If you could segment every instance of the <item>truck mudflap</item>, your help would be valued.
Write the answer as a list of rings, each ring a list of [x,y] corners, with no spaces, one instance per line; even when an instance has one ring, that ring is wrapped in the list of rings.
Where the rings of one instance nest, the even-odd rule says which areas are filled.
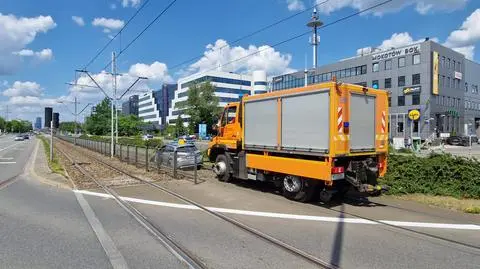
[[[388,186],[384,186],[378,185],[378,168],[377,163],[371,158],[366,158],[368,159],[357,161],[350,161],[345,173],[345,180],[355,187],[359,192],[366,193],[373,195],[378,195],[384,192],[389,190]]]

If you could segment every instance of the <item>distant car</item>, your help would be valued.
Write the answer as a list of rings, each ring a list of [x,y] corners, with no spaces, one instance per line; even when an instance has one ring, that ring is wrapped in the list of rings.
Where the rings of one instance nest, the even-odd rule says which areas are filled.
[[[177,151],[177,167],[180,169],[185,169],[200,168],[203,164],[203,160],[201,152],[197,148],[194,144],[187,143],[182,145],[175,143],[170,143],[160,148],[155,155],[151,158],[151,162],[155,163],[159,161],[160,165],[171,167],[173,167],[174,163],[174,152]],[[197,160],[195,164],[195,155]]]
[[[467,136],[450,136],[452,137],[448,137],[446,141],[448,143],[446,144],[457,146],[469,146],[471,140],[472,145],[474,143],[478,143],[478,138],[475,136],[471,136],[471,138],[470,138]]]
[[[154,136],[150,134],[147,134],[143,135],[142,139],[145,140],[149,140],[154,138]]]
[[[14,141],[24,141],[24,136],[22,135],[17,135],[16,137],[15,135]]]
[[[29,139],[29,135],[28,134],[24,134],[23,137],[25,139]]]

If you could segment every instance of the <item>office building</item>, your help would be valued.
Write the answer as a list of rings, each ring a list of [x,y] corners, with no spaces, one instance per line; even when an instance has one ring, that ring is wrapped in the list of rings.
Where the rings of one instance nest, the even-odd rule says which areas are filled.
[[[128,100],[122,103],[122,108],[121,110],[122,114],[127,115],[134,115],[138,116],[138,104],[139,96],[137,95],[131,95]]]
[[[272,81],[272,90],[280,90],[305,86],[305,81],[310,85],[332,80],[333,75],[338,81],[357,84],[375,88],[384,89],[390,92],[389,100],[390,104],[389,127],[391,137],[420,137],[424,139],[444,134],[466,134],[478,129],[480,118],[480,97],[479,93],[480,79],[480,65],[467,59],[464,55],[428,39],[423,42],[383,51],[369,49],[362,50],[363,54],[334,63],[319,67],[315,70],[302,71],[274,77]],[[420,119],[412,122],[408,117],[408,113],[413,110],[420,110]]]
[[[35,123],[34,125],[34,129],[37,129],[38,130],[42,128],[42,123],[41,125],[42,121],[41,123],[41,117],[36,117]]]
[[[267,86],[266,75],[264,71],[254,71],[252,75],[237,74],[228,72],[214,71],[210,71],[208,72],[201,72],[178,80],[178,87],[175,93],[175,97],[172,102],[172,107],[167,118],[169,124],[173,124],[180,115],[184,121],[184,124],[187,125],[189,115],[185,115],[185,108],[180,108],[181,104],[187,102],[188,96],[188,90],[191,85],[208,81],[215,87],[215,94],[219,99],[219,106],[223,107],[229,103],[239,101],[240,97],[247,94],[251,95],[263,93],[267,92]]]
[[[53,113],[53,127],[55,128],[59,128],[59,113]]]
[[[45,107],[45,113],[44,117],[45,121],[44,122],[44,127],[49,128],[50,128],[50,126],[52,119],[53,108],[49,107]]]
[[[166,118],[169,112],[174,95],[177,85],[175,84],[164,84],[160,90],[147,93],[140,95],[138,101],[138,116],[144,121],[152,124],[153,128],[158,129],[163,129],[166,123]]]

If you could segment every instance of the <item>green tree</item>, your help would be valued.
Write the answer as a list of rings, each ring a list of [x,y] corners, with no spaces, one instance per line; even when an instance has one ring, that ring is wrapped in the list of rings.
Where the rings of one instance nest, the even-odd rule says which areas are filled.
[[[75,122],[61,122],[59,126],[59,130],[63,132],[75,133]],[[83,129],[81,124],[77,122],[77,131],[79,134],[82,130]]]
[[[179,114],[175,122],[175,132],[177,137],[181,136],[182,135],[186,134],[186,129],[184,125],[183,124],[183,120]]]
[[[31,122],[24,120],[12,120],[6,123],[6,127],[7,131],[11,132],[22,133],[30,131],[33,129],[32,126]]]
[[[139,134],[142,128],[145,124],[138,116],[134,115],[120,115],[119,117],[118,128],[119,136],[131,136]]]
[[[95,112],[88,117],[85,122],[85,128],[88,133],[95,135],[105,135],[110,132],[111,124],[110,125],[111,119],[111,115],[110,100],[106,97],[101,103],[96,106]]]
[[[218,107],[219,101],[218,97],[215,94],[215,87],[208,81],[203,83],[191,85],[188,92],[188,98],[186,102],[177,104],[178,109],[184,109],[186,114],[190,116],[189,121],[189,132],[193,134],[198,128],[198,124],[204,123],[210,128],[216,121],[221,109]]]
[[[0,130],[3,130],[1,131],[5,130],[7,122],[1,117],[0,118]]]

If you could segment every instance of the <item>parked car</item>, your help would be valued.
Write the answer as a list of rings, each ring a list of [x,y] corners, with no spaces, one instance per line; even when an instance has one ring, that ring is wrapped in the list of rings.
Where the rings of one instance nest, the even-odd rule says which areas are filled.
[[[14,137],[14,141],[24,141],[24,136],[22,135],[18,135]]]
[[[194,167],[199,168],[203,165],[203,160],[201,152],[197,148],[194,144],[188,143],[181,145],[177,143],[170,143],[160,148],[155,155],[151,158],[151,162],[157,163],[157,159],[161,166],[173,167],[174,163],[174,152],[177,151],[177,167],[180,169],[190,169]],[[195,155],[197,160],[195,165]]]
[[[149,140],[154,138],[154,136],[150,134],[147,134],[143,135],[142,139],[145,140]]]
[[[29,135],[27,134],[23,134],[23,138],[25,139],[29,139]]]
[[[446,139],[447,144],[457,146],[469,146],[470,140],[472,144],[474,143],[478,143],[478,139],[477,137],[472,135],[470,138],[467,136],[452,136]]]

